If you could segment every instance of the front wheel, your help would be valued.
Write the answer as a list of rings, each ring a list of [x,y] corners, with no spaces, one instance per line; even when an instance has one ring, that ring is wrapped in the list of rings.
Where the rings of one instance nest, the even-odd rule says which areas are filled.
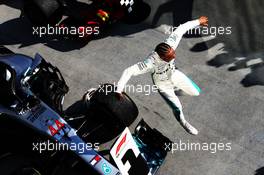
[[[137,106],[127,94],[124,94],[122,99],[118,100],[118,99],[114,90],[114,86],[110,84],[104,84],[98,89],[91,89],[84,95],[83,100],[86,105],[86,121],[79,130],[79,134],[83,136],[81,137],[90,141],[102,143],[108,142],[120,134],[125,128],[129,126],[135,121],[137,117],[139,112]]]
[[[125,93],[123,93],[123,98],[120,99],[120,100],[116,97],[116,93],[114,92],[115,88],[114,85],[109,84],[105,84],[100,86],[100,88],[96,91],[91,99],[91,105],[98,110],[102,110],[102,108],[103,108],[109,112],[112,116],[112,117],[116,118],[122,122],[125,126],[130,126],[135,120],[139,113],[138,109],[136,105],[130,97]]]

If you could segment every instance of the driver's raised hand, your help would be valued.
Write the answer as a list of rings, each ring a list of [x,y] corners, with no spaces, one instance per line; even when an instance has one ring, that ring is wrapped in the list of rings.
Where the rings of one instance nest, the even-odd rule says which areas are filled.
[[[208,17],[206,16],[201,16],[199,19],[200,25],[203,26],[208,26]]]
[[[123,97],[122,91],[121,93],[117,92],[115,94],[118,100],[121,100]]]

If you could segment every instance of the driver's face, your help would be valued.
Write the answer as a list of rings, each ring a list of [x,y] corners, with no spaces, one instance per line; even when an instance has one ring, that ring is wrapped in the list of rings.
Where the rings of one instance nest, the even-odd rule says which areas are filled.
[[[176,53],[174,49],[172,48],[170,48],[168,52],[162,57],[161,57],[164,61],[169,62],[176,57]]]

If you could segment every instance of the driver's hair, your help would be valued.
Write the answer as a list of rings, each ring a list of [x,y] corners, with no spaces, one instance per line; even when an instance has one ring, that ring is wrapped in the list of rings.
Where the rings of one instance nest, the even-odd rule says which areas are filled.
[[[156,47],[154,51],[157,52],[160,57],[164,57],[168,52],[171,48],[171,46],[166,43],[162,42],[163,43],[159,43]]]

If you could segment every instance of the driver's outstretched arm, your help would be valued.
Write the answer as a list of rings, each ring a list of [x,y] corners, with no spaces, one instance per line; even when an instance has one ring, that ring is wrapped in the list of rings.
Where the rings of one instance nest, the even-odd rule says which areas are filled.
[[[153,70],[154,66],[151,60],[149,59],[145,59],[145,61],[141,62],[138,63],[134,65],[129,67],[123,71],[123,73],[119,81],[118,81],[116,93],[121,93],[125,87],[125,86],[129,80],[132,76],[135,76],[149,72],[151,72]]]
[[[165,43],[169,44],[174,50],[178,47],[179,43],[182,38],[182,37],[187,31],[196,27],[200,25],[200,23],[199,19],[191,21],[190,21],[183,24],[177,27],[177,29],[171,33],[169,37],[165,40]]]

